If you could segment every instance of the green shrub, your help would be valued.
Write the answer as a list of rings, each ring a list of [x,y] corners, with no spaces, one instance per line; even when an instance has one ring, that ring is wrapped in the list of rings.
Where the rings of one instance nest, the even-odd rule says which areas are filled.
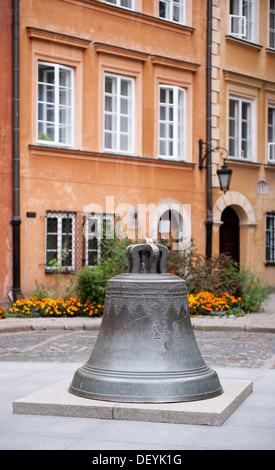
[[[218,296],[222,295],[226,292],[233,296],[242,298],[242,308],[244,312],[248,313],[259,310],[264,302],[269,296],[269,292],[260,277],[254,273],[248,268],[235,262],[230,256],[223,254],[214,256],[210,259],[206,259],[203,255],[199,254],[192,243],[189,248],[183,252],[170,254],[168,262],[169,269],[174,271],[177,275],[185,279],[187,284],[188,292],[192,294],[197,294],[201,292],[209,292]]]
[[[269,289],[265,286],[263,281],[259,276],[243,265],[242,265],[240,270],[238,274],[238,278],[240,287],[240,295],[242,299],[242,309],[247,313],[260,310],[264,301],[269,298]]]
[[[216,255],[211,259],[207,259],[202,255],[197,252],[192,243],[189,249],[179,252],[170,253],[167,263],[167,270],[172,272],[186,280],[189,295],[204,292],[208,292],[218,296],[223,296],[225,292],[236,297],[241,297],[242,301],[241,306],[244,312],[249,313],[260,309],[264,301],[268,298],[269,292],[260,277],[255,274],[248,268],[235,262],[231,257],[224,254]],[[128,271],[128,264],[125,252],[127,246],[132,243],[130,240],[126,239],[121,241],[113,240],[104,240],[102,243],[102,254],[101,262],[92,269],[86,266],[76,275],[76,289],[75,294],[83,303],[87,300],[104,304],[107,281],[114,276]]]
[[[77,275],[76,292],[81,301],[85,302],[86,300],[104,303],[107,281],[116,275],[128,271],[128,263],[125,251],[127,246],[132,243],[130,240],[126,239],[121,241],[113,240],[104,240],[102,243],[102,247],[103,255],[102,253],[101,263],[97,265],[92,269],[85,265]]]

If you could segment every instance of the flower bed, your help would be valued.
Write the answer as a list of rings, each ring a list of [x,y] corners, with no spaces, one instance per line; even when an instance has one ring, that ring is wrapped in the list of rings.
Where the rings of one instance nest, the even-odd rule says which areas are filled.
[[[73,316],[77,317],[84,316],[101,316],[103,313],[104,305],[94,302],[87,301],[83,304],[77,297],[70,297],[67,301],[60,297],[56,299],[46,298],[39,300],[34,296],[29,298],[15,301],[7,314],[1,306],[0,309],[0,320],[9,316],[25,316],[29,317],[40,316],[50,316],[54,317],[67,316]],[[188,295],[189,306],[191,315],[237,315],[241,313],[241,297],[236,298],[226,293],[222,296],[217,296],[208,292],[200,292],[202,293]]]
[[[209,292],[201,292],[195,295],[191,293],[188,297],[190,312],[191,315],[233,315],[231,314],[237,315],[241,313],[241,298],[239,297],[237,298],[225,292],[222,296],[218,296],[213,294]]]
[[[95,302],[91,302],[87,301],[83,304],[77,297],[70,297],[67,301],[60,297],[56,299],[46,298],[39,300],[35,296],[33,297],[15,301],[9,311],[8,315],[15,316],[51,316],[55,317],[59,316],[101,316],[103,313],[104,306]]]
[[[0,307],[0,320],[6,318],[6,313],[3,307]]]

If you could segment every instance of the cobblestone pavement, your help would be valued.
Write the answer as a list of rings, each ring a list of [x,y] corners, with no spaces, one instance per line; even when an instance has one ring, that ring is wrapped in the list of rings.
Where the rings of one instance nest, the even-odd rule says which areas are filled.
[[[43,361],[62,362],[86,362],[90,355],[93,347],[95,343],[98,331],[72,330],[48,330],[44,331],[27,331],[12,333],[6,333],[0,336],[0,361],[20,361],[39,362]],[[207,365],[211,366],[228,367],[262,368],[275,369],[275,334],[269,333],[236,332],[230,331],[195,331],[195,336],[202,355]]]

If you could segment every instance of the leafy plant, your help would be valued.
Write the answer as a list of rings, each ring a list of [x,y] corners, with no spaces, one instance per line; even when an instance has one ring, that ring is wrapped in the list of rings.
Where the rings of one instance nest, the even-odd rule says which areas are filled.
[[[260,276],[254,273],[249,269],[242,264],[238,277],[240,287],[239,288],[241,294],[242,300],[242,306],[243,310],[247,313],[260,310],[264,301],[269,297],[270,293],[268,288],[264,284]]]
[[[81,301],[85,302],[86,300],[104,303],[104,300],[106,291],[107,281],[114,276],[127,271],[128,269],[128,264],[125,252],[127,246],[133,242],[127,239],[119,241],[112,239],[102,241],[102,256],[100,264],[99,264],[92,268],[85,266],[77,273],[76,292]]]
[[[39,132],[38,136],[38,140],[50,141],[52,140],[50,136],[49,135],[42,132]]]
[[[174,271],[178,275],[186,280],[188,291],[191,294],[198,294],[201,292],[208,292],[217,296],[221,296],[226,292],[235,297],[242,297],[241,308],[247,313],[254,311],[259,310],[263,303],[269,297],[269,291],[265,286],[261,278],[246,267],[237,263],[229,256],[224,254],[216,255],[211,259],[207,259],[202,255],[197,252],[192,243],[188,249],[183,252],[175,253],[171,253],[168,262],[169,269]]]

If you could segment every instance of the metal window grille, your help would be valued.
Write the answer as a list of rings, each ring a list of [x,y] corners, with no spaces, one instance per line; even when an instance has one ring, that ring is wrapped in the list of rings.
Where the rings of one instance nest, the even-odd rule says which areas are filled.
[[[266,213],[266,263],[269,264],[275,264],[275,212],[270,212],[272,213]]]
[[[46,272],[54,272],[58,271],[67,272],[77,271],[86,265],[93,267],[100,262],[103,252],[103,247],[102,240],[114,237],[114,216],[111,214],[95,214],[79,212],[61,212],[47,211],[46,215],[45,232],[46,239],[45,262]]]

